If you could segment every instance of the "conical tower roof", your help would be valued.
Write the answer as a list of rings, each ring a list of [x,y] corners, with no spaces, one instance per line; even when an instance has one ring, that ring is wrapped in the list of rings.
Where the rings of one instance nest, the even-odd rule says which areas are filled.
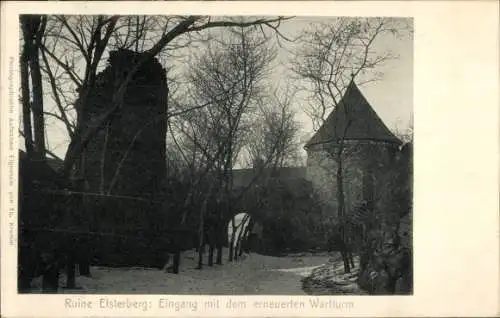
[[[351,80],[342,99],[336,108],[332,111],[318,131],[314,135],[305,145],[306,149],[317,144],[334,143],[339,142],[344,136],[344,140],[367,140],[387,142],[399,145],[402,143],[386,126],[365,98],[354,82]]]

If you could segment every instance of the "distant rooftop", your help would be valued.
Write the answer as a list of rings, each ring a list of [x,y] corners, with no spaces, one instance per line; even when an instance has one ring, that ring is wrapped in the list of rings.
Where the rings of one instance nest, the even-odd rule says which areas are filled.
[[[306,179],[306,173],[307,175],[306,167],[284,167],[275,169],[265,168],[261,170],[252,168],[244,169],[235,169],[232,171],[233,177],[233,185],[235,188],[248,186],[252,181],[267,178],[271,176],[275,177],[277,179],[285,180],[302,179]]]

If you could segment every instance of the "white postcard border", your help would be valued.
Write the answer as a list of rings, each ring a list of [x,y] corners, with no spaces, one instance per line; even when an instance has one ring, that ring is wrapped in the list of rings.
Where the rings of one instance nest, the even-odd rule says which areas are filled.
[[[498,38],[498,3],[493,1],[388,1],[320,2],[112,2],[12,2],[2,3],[2,62],[1,153],[1,191],[2,315],[6,317],[155,316],[246,316],[428,316],[490,316],[499,314],[498,171]],[[414,210],[415,281],[414,296],[324,296],[320,299],[333,299],[342,306],[311,309],[310,296],[197,296],[141,295],[16,295],[16,242],[8,242],[17,238],[16,226],[8,228],[15,216],[9,214],[9,209],[17,206],[17,174],[18,76],[19,36],[18,17],[20,13],[46,14],[50,13],[71,14],[137,14],[276,15],[399,16],[414,17],[415,33],[414,77],[415,175]],[[177,301],[197,301],[202,309],[205,301],[218,298],[223,305],[217,310],[178,311],[159,308],[162,297]],[[101,298],[148,302],[151,307],[144,312],[141,308],[124,310],[97,308]],[[304,302],[304,308],[265,309],[256,307],[254,303],[265,301]],[[92,301],[93,308],[66,308],[66,298],[76,301]],[[229,309],[224,306],[229,300],[246,302],[246,309]],[[14,201],[9,201],[9,192],[14,196]],[[14,173],[14,178],[9,178],[9,173]]]

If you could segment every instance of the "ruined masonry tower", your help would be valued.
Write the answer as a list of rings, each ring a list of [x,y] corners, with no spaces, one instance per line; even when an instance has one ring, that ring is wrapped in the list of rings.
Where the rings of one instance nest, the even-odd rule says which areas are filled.
[[[156,59],[151,59],[142,65],[129,84],[127,88],[122,106],[88,144],[85,151],[85,173],[88,184],[88,191],[96,193],[106,193],[115,179],[111,194],[153,199],[160,195],[166,175],[166,122],[160,118],[165,118],[167,103],[166,99],[168,91],[165,70]],[[119,84],[140,57],[140,53],[127,50],[118,50],[110,53],[107,67],[97,75],[95,90],[89,98],[88,108],[84,110],[83,117],[84,126],[94,120],[107,111],[112,105],[112,97]],[[123,163],[117,176],[116,171],[123,159]]]

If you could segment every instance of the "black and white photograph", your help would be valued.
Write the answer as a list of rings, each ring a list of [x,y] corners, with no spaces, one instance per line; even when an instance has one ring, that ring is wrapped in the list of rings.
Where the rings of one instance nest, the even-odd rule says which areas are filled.
[[[413,295],[413,18],[369,17],[114,15],[25,15],[19,15],[19,93],[18,222],[17,293],[219,295]]]

